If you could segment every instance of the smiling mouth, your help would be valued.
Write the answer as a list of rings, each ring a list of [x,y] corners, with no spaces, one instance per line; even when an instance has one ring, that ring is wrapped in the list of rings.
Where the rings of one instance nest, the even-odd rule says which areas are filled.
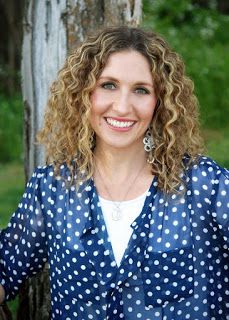
[[[128,128],[134,125],[135,121],[120,121],[110,118],[105,118],[106,122],[110,125],[116,128]]]

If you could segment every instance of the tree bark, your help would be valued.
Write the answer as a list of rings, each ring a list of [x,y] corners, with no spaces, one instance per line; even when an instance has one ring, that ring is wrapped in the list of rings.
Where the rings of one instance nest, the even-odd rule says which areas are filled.
[[[24,21],[24,34],[22,56],[22,85],[24,105],[24,135],[25,157],[25,170],[26,180],[31,175],[34,168],[38,165],[42,165],[45,161],[44,152],[41,147],[35,144],[35,138],[37,131],[41,128],[45,105],[48,97],[49,87],[52,82],[57,76],[57,72],[62,65],[67,53],[73,46],[77,46],[84,40],[85,36],[105,26],[125,24],[132,25],[138,25],[141,19],[142,5],[142,0],[40,0],[27,0],[26,5],[26,11]],[[46,265],[45,271],[40,275],[27,281],[20,293],[20,303],[17,318],[19,320],[43,320],[50,319],[50,302],[48,278],[48,269]]]
[[[0,306],[0,320],[12,320],[12,315],[9,309],[6,304],[2,306]]]

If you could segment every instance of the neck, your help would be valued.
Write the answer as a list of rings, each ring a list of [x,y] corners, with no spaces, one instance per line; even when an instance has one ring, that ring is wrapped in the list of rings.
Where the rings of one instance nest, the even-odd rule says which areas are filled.
[[[121,149],[111,148],[103,149],[105,148],[96,147],[94,155],[95,155],[95,161],[97,166],[110,177],[114,175],[117,179],[120,177],[124,178],[137,171],[144,166],[147,162],[147,157],[143,147],[133,150],[131,148],[127,150]]]
[[[103,198],[114,201],[118,201],[131,200],[144,193],[149,188],[152,178],[151,166],[147,162],[147,157],[143,147],[135,148],[128,148],[128,150],[112,148],[101,148],[97,145],[94,153],[95,159],[95,165],[94,178],[98,193]]]

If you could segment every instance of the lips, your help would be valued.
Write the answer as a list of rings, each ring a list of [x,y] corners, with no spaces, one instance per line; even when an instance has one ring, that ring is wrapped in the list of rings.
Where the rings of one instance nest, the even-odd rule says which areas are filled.
[[[112,118],[105,118],[106,122],[113,127],[118,128],[129,128],[133,126],[135,122],[136,121],[124,120],[126,119],[120,120],[119,120]]]

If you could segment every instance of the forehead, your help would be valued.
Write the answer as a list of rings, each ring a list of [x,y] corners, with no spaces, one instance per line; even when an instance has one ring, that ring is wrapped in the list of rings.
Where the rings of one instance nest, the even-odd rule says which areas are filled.
[[[109,56],[104,68],[102,71],[101,76],[116,76],[114,75],[121,76],[128,76],[128,75],[133,77],[142,75],[141,76],[145,81],[146,77],[148,80],[152,78],[151,66],[150,66],[149,62],[145,56],[139,52],[134,50],[127,50],[129,51],[125,51],[117,52],[113,53]]]

